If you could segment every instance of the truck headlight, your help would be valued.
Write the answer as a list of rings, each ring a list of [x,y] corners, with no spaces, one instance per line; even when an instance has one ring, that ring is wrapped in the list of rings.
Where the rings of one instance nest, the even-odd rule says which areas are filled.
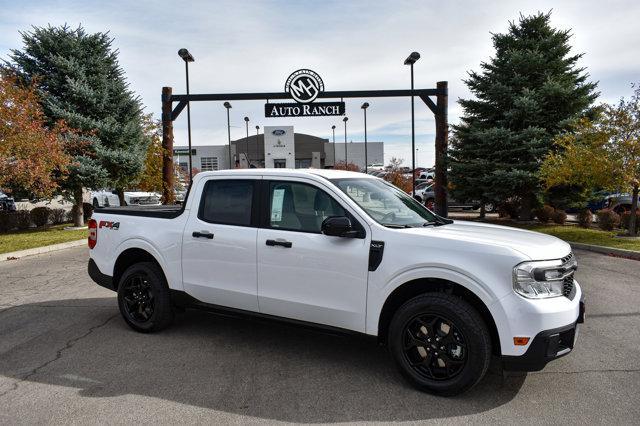
[[[518,264],[513,271],[513,287],[515,292],[526,298],[539,299],[563,296],[564,279],[571,275],[578,265],[573,258],[568,262],[563,263],[559,258],[558,260],[538,261],[529,261]]]

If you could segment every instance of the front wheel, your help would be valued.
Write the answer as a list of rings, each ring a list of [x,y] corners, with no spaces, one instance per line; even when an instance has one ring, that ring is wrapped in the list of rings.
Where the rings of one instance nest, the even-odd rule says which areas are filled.
[[[389,329],[389,347],[397,366],[404,377],[412,384],[420,390],[443,396],[453,396],[467,391],[480,381],[488,369],[491,355],[491,342],[487,328],[482,319],[475,309],[463,300],[452,295],[437,293],[426,293],[410,300],[400,307],[393,317]]]
[[[121,314],[129,326],[138,332],[151,332],[160,330],[170,325],[174,316],[169,290],[162,271],[158,265],[152,262],[142,262],[130,266],[123,274],[119,282],[118,291],[118,303]]]

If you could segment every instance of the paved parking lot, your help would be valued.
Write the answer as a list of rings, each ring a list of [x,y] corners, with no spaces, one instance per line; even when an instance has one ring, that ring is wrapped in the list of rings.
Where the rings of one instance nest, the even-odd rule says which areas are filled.
[[[580,267],[577,275],[586,293],[588,318],[580,330],[579,343],[573,354],[549,365],[543,372],[504,377],[495,366],[479,386],[463,396],[445,399],[414,391],[398,376],[386,351],[364,338],[344,337],[282,325],[193,312],[180,315],[172,328],[158,334],[145,335],[132,332],[119,317],[114,294],[93,284],[86,274],[87,251],[82,247],[0,264],[0,424],[62,423],[166,423],[381,422],[393,421],[467,423],[591,423],[632,424],[640,417],[640,262],[577,251]]]

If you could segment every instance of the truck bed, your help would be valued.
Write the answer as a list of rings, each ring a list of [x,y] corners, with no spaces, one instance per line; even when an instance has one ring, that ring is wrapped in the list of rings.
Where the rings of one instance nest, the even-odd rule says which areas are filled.
[[[150,217],[172,219],[181,215],[184,210],[184,205],[155,205],[151,206],[133,206],[111,207],[103,207],[94,209],[95,213],[106,214],[112,214],[133,216]]]

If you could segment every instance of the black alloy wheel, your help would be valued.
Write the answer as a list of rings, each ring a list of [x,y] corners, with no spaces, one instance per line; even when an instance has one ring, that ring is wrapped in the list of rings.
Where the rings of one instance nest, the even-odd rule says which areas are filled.
[[[139,262],[126,269],[119,280],[118,291],[118,305],[123,318],[132,329],[141,332],[151,332],[160,330],[166,327],[173,321],[174,311],[168,286],[162,270],[156,262]]]
[[[489,366],[492,344],[488,329],[480,314],[467,301],[456,295],[437,292],[428,292],[410,299],[397,309],[390,323],[387,338],[389,349],[401,374],[413,385],[420,390],[443,396],[454,396],[469,390],[483,378]]]
[[[144,323],[150,320],[154,311],[154,295],[148,277],[142,273],[139,273],[129,276],[123,284],[123,296],[125,312],[130,319],[138,323]]]
[[[416,373],[429,380],[445,380],[452,379],[461,372],[467,361],[467,347],[464,337],[452,321],[439,315],[431,315],[427,314],[414,317],[404,326],[404,355],[406,360]]]

